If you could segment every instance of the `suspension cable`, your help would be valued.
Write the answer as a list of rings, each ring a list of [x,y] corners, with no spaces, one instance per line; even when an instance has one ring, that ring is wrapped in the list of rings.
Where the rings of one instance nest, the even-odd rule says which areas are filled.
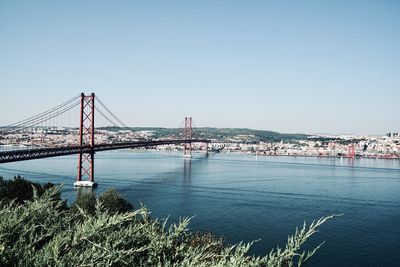
[[[23,120],[9,125],[4,127],[3,128],[3,129],[12,128],[18,128],[22,125],[28,125],[28,123],[32,123],[36,121],[46,117],[47,116],[51,116],[50,114],[68,105],[74,101],[78,99],[79,95],[78,95],[59,105],[55,107],[43,112],[39,114]]]
[[[98,101],[103,108],[116,120],[119,124],[123,126],[123,128],[131,129],[129,128],[131,127],[129,127],[124,123],[116,116],[111,111],[106,105],[105,107],[105,104],[96,96],[97,101]]]
[[[35,126],[47,121],[58,116],[59,115],[64,113],[79,105],[79,100],[74,103],[68,101],[68,103],[66,102],[61,105],[58,106],[58,109],[54,109],[54,108],[46,112],[40,113],[43,115],[32,117],[28,120],[20,121],[19,123],[15,123],[4,128],[2,129],[5,130],[11,130],[9,129],[17,130],[21,130]]]
[[[121,126],[119,126],[106,115],[98,108],[96,107],[98,106],[95,106],[95,110],[100,113],[103,117],[104,118],[109,122],[115,127],[121,128],[119,127]]]

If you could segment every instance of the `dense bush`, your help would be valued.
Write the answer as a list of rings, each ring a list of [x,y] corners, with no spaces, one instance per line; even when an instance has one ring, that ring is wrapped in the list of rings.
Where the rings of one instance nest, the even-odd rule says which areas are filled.
[[[133,210],[133,206],[125,199],[114,189],[109,189],[100,195],[97,200],[95,193],[91,191],[87,192],[79,192],[76,200],[71,207],[72,212],[78,212],[79,208],[83,210],[88,214],[95,215],[96,211],[96,205],[98,200],[101,203],[105,211],[111,214],[118,213],[124,213]]]
[[[20,204],[27,200],[31,200],[33,196],[33,188],[36,188],[37,194],[41,195],[48,189],[55,186],[51,183],[47,183],[43,185],[27,180],[22,177],[18,175],[13,178],[15,179],[9,180],[4,180],[3,177],[0,177],[0,200],[7,200],[11,201],[12,200]],[[59,201],[61,198],[61,194],[59,193],[53,197],[57,198]]]
[[[109,189],[100,195],[99,199],[100,201],[107,210],[111,213],[122,213],[126,212],[131,211],[133,210],[133,206],[125,199],[114,189]]]
[[[334,216],[325,217],[298,231],[294,235],[289,237],[285,248],[273,250],[263,257],[254,257],[247,254],[251,244],[240,243],[233,246],[224,245],[223,240],[216,238],[209,234],[193,233],[188,232],[189,219],[185,219],[168,227],[166,222],[161,222],[156,219],[151,219],[147,210],[143,208],[134,211],[122,212],[118,210],[110,213],[110,208],[105,206],[103,202],[96,198],[94,210],[79,207],[79,203],[90,203],[94,198],[85,198],[85,202],[77,201],[72,209],[61,209],[64,202],[59,199],[59,187],[51,187],[41,195],[37,189],[33,190],[32,199],[20,204],[14,201],[0,200],[0,266],[290,266],[294,263],[300,265],[308,259],[314,253],[317,248],[308,252],[300,252],[300,246],[314,233],[320,225]],[[103,198],[114,197],[115,193],[103,194]]]
[[[97,200],[95,194],[92,192],[81,192],[81,190],[78,194],[76,201],[72,204],[71,208],[72,212],[76,213],[80,213],[80,209],[91,215],[95,215],[96,209],[96,202]]]

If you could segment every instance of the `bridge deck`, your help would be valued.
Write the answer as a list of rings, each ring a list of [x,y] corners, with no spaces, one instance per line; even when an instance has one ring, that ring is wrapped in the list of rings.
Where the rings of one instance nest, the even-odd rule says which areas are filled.
[[[11,162],[21,161],[44,158],[61,156],[75,154],[85,153],[89,153],[93,150],[90,145],[84,146],[71,146],[65,147],[47,148],[43,148],[20,150],[8,151],[4,152],[0,152],[0,163],[4,163]],[[175,139],[173,140],[162,140],[146,141],[128,142],[109,144],[98,144],[94,146],[93,151],[96,152],[110,150],[125,149],[130,148],[149,147],[161,145],[173,144],[196,143],[209,143],[211,140],[201,139]]]

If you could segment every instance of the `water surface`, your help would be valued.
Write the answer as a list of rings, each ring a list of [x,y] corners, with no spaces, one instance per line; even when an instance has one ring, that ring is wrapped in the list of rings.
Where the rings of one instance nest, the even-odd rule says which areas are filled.
[[[251,253],[264,254],[273,247],[284,244],[288,235],[305,222],[327,215],[344,213],[344,215],[323,225],[320,232],[309,241],[309,246],[315,246],[323,241],[327,241],[309,263],[313,266],[387,266],[400,265],[400,160],[361,159],[357,160],[318,158],[272,157],[257,157],[253,155],[235,154],[211,154],[207,157],[198,153],[191,161],[183,160],[181,153],[122,150],[96,153],[95,170],[96,181],[100,184],[95,190],[100,193],[110,187],[116,188],[137,207],[142,203],[149,208],[153,216],[176,221],[185,216],[193,217],[190,227],[193,230],[209,230],[218,235],[224,235],[229,243],[262,239],[253,246]],[[78,193],[72,186],[76,176],[77,156],[61,157],[4,164],[0,165],[0,176],[8,178],[18,174],[35,181],[43,182],[64,183],[63,196],[72,202]]]

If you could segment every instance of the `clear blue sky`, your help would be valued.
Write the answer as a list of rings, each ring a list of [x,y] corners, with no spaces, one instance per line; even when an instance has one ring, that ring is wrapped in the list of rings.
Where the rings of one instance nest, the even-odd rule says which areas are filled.
[[[240,127],[274,130],[283,132],[376,134],[400,130],[400,1],[322,1],[65,1],[10,1],[0,0],[0,125],[11,123],[48,109],[84,91],[89,93],[93,91],[127,124],[133,126],[151,126],[178,127],[184,116],[192,115],[197,126]]]

